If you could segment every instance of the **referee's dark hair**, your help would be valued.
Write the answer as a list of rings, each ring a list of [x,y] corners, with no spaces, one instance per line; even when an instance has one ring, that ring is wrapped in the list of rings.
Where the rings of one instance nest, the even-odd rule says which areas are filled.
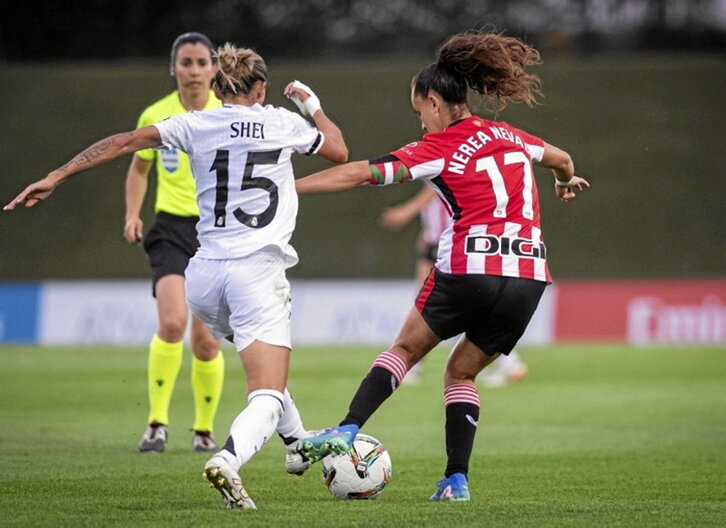
[[[214,60],[213,54],[214,46],[209,38],[204,34],[197,32],[187,32],[178,36],[174,41],[171,48],[170,59],[170,75],[174,77],[175,73],[174,67],[178,51],[181,46],[189,43],[193,44],[200,43],[204,44],[210,50],[210,54]]]

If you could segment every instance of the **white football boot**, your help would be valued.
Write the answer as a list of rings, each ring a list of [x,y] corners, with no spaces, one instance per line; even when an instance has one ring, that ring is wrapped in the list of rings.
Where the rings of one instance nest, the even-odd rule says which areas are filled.
[[[220,452],[211,457],[205,465],[202,477],[208,481],[210,486],[217,489],[223,497],[226,508],[231,509],[244,509],[257,510],[256,506],[243,486],[242,481],[238,473],[228,461],[224,458]]]
[[[299,451],[301,441],[308,437],[314,436],[323,431],[319,430],[309,430],[307,435],[305,438],[301,438],[290,444],[286,445],[285,468],[288,474],[301,476],[310,466],[313,463]]]

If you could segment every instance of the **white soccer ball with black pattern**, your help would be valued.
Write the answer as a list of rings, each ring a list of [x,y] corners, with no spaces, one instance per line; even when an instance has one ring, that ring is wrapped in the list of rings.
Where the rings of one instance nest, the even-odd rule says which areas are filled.
[[[381,442],[372,436],[364,434],[357,434],[350,453],[343,455],[325,457],[322,462],[322,471],[324,480],[328,489],[335,497],[343,499],[374,499],[383,491],[390,481],[392,472],[392,465],[390,455]]]

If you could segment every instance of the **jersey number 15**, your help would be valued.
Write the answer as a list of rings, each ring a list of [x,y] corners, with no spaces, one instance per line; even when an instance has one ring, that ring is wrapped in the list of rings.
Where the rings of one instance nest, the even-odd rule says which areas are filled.
[[[237,221],[251,228],[261,228],[267,226],[274,218],[278,205],[279,198],[277,185],[270,178],[260,177],[254,177],[252,173],[255,165],[274,165],[278,163],[281,149],[269,151],[248,152],[244,169],[241,190],[260,189],[269,193],[269,205],[263,212],[254,214],[247,213],[238,207],[232,212]],[[226,208],[228,200],[229,184],[229,150],[217,150],[210,172],[216,172],[216,195],[214,211],[215,219],[215,227],[226,227]]]

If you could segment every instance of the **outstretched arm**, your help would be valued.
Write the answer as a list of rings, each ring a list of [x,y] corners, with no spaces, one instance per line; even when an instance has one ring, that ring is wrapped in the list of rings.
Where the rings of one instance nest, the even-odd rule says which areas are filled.
[[[384,185],[403,182],[410,178],[410,173],[407,167],[393,156],[386,156],[372,161],[360,161],[343,164],[296,180],[296,189],[299,194],[322,192],[335,192],[342,191],[371,184],[376,185]]]
[[[369,163],[366,161],[358,161],[336,166],[296,180],[295,184],[298,194],[314,193],[319,192],[336,192],[364,186],[370,184],[370,178]]]
[[[568,153],[552,145],[545,143],[544,148],[544,154],[542,160],[536,164],[551,169],[555,178],[555,192],[562,202],[565,203],[576,196],[575,189],[582,191],[590,186],[589,182],[582,178],[575,175],[574,163]]]
[[[15,209],[19,205],[23,204],[27,207],[31,207],[50,196],[57,186],[73,175],[100,165],[118,157],[141,149],[155,147],[160,145],[161,139],[157,128],[153,126],[147,126],[131,132],[121,133],[107,137],[95,143],[77,155],[61,167],[51,172],[44,178],[28,186],[18,196],[2,208],[7,211]]]

